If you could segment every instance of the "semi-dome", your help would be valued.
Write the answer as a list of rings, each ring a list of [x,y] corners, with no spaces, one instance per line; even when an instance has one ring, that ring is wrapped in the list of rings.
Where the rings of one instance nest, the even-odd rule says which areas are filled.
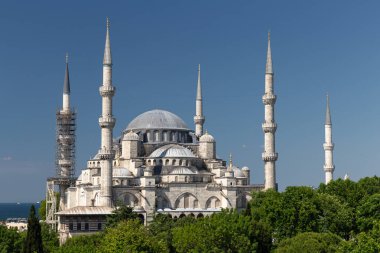
[[[234,166],[232,167],[233,169],[234,175],[236,178],[240,178],[245,177],[244,173],[238,168]]]
[[[114,167],[112,171],[113,177],[133,177],[133,175],[127,168],[119,167]]]
[[[214,137],[206,132],[205,134],[200,137],[199,141],[202,142],[215,142],[215,141]]]
[[[128,125],[126,130],[141,129],[179,129],[188,130],[188,128],[184,121],[178,116],[168,111],[155,109],[157,110],[148,111],[141,114],[132,120]]]
[[[175,168],[168,174],[175,175],[190,175],[197,174],[197,173],[188,168],[184,167],[177,167],[179,168]]]
[[[123,140],[128,141],[137,141],[139,140],[139,136],[135,133],[131,131],[126,134],[124,136]]]
[[[167,158],[174,157],[172,158],[183,157],[191,157],[191,158],[195,157],[193,153],[188,149],[182,146],[174,144],[170,144],[161,147],[152,152],[149,157],[154,158]]]

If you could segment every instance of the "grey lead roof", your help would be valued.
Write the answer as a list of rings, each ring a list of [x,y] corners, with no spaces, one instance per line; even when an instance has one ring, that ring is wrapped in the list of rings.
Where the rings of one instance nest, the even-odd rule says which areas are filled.
[[[325,125],[332,125],[331,118],[330,110],[329,101],[329,97],[327,94],[327,99],[326,112]]]
[[[188,149],[182,146],[174,144],[170,144],[161,147],[152,152],[149,156],[149,157],[154,158],[168,158],[172,157],[175,158],[177,157],[192,158],[196,156]]]
[[[269,74],[273,74],[273,69],[272,62],[271,51],[270,36],[270,32],[268,32],[268,43],[267,56],[266,69],[266,73]]]
[[[141,114],[132,120],[128,125],[126,130],[143,129],[174,129],[189,130],[186,124],[181,118],[174,114],[170,112],[164,110],[160,110],[156,109],[157,110],[152,110]]]
[[[63,93],[66,94],[70,94],[70,87],[69,72],[68,62],[66,62],[66,68],[64,82]]]
[[[202,100],[202,93],[201,84],[200,69],[200,63],[198,66],[198,75],[197,90],[197,94],[196,99],[198,100]]]
[[[106,65],[112,65],[112,57],[111,53],[110,38],[110,22],[108,16],[107,18],[107,27],[106,38],[104,54],[103,64]]]

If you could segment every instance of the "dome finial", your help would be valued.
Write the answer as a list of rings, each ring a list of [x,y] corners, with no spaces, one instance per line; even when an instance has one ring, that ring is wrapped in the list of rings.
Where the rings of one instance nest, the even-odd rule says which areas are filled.
[[[66,52],[65,61],[66,64],[68,64],[69,60],[69,56],[68,52]]]

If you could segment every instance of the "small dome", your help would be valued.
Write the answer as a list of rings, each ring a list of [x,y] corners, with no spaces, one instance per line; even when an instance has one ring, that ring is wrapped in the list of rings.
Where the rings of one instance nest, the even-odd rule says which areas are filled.
[[[124,136],[123,140],[126,141],[139,141],[139,136],[135,133],[132,131],[131,131],[126,134]]]
[[[188,149],[182,146],[174,144],[170,144],[161,147],[152,152],[149,157],[154,158],[167,158],[174,157],[172,158],[182,157],[191,158],[195,157],[191,150]]]
[[[114,167],[112,171],[113,177],[133,177],[133,175],[127,168],[119,167]]]
[[[249,171],[250,169],[246,166],[245,166],[240,170],[245,171]]]
[[[238,168],[234,166],[233,167],[234,176],[237,178],[240,178],[245,177],[245,176],[242,171]]]
[[[181,118],[174,114],[170,112],[163,110],[152,110],[141,114],[132,120],[128,125],[126,130],[139,129],[172,129],[189,130],[186,124]]]
[[[185,167],[179,167],[174,169],[168,174],[175,175],[189,175],[198,174],[194,172],[190,169]]]
[[[215,141],[214,137],[206,132],[205,134],[200,137],[199,141],[202,142],[215,142]]]

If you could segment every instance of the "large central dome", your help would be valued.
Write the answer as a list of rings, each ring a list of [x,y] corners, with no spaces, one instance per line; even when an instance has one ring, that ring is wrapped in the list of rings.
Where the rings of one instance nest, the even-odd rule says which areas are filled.
[[[164,110],[160,110],[156,109],[157,110],[152,110],[141,114],[132,120],[128,125],[126,130],[149,129],[179,129],[188,130],[188,127],[182,119],[176,115],[170,112]]]

